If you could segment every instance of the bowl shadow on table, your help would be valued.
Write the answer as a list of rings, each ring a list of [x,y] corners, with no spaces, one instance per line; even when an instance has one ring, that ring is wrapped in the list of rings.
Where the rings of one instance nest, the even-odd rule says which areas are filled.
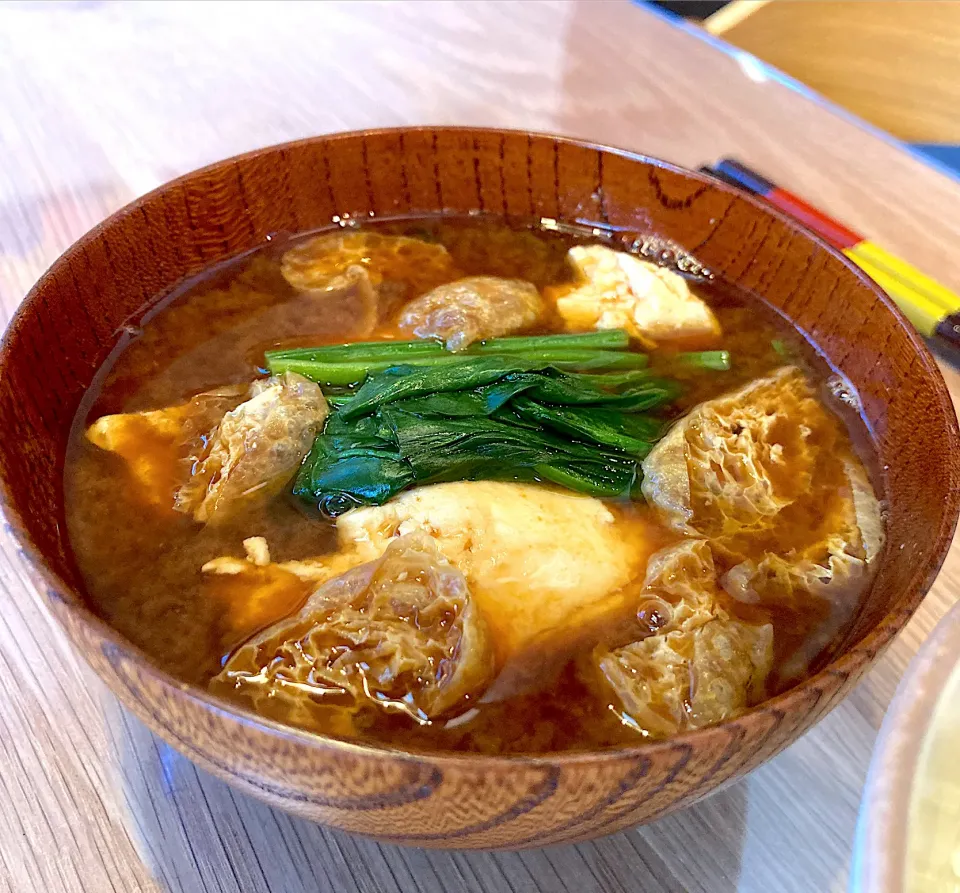
[[[130,816],[128,828],[163,893],[214,891],[221,893],[313,893],[317,891],[397,893],[420,891],[427,893],[540,893],[586,893],[641,890],[648,893],[700,890],[721,893],[738,890],[738,853],[746,822],[746,787],[739,783],[688,809],[682,819],[674,815],[648,826],[585,843],[514,852],[476,852],[415,849],[389,845],[334,830],[283,813],[237,791],[197,767],[155,735],[107,693],[103,694],[105,718],[115,742],[119,780]],[[707,886],[698,865],[716,865]],[[690,847],[698,849],[692,865]]]

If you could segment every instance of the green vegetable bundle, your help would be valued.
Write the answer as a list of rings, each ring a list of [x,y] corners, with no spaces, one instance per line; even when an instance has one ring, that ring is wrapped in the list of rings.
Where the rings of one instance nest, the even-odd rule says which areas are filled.
[[[627,333],[618,332],[495,339],[460,353],[450,353],[434,342],[383,342],[271,352],[266,355],[271,372],[295,371],[341,393],[328,394],[333,410],[295,480],[294,493],[332,517],[360,505],[380,505],[411,485],[478,479],[552,482],[575,491],[602,497],[629,497],[639,495],[640,463],[663,433],[665,422],[656,414],[680,394],[677,381],[656,377],[644,368],[647,357],[627,351]],[[685,362],[717,369],[716,351],[709,355],[686,355]]]

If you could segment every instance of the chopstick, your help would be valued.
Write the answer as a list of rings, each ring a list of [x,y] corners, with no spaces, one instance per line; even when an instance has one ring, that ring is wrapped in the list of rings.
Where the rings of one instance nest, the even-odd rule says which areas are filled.
[[[763,199],[800,222],[843,253],[886,291],[921,334],[935,343],[944,342],[953,350],[960,348],[960,296],[884,249],[736,160],[727,158],[720,161],[713,167],[703,166],[699,170]]]

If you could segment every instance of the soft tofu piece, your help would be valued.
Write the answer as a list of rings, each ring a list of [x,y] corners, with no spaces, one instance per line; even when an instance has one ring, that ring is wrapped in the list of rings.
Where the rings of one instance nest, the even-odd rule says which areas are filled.
[[[300,561],[272,562],[266,538],[253,536],[242,540],[246,557],[218,556],[204,563],[201,569],[204,574],[204,596],[214,600],[220,611],[219,629],[223,654],[228,653],[255,634],[273,624],[278,623],[302,606],[308,595],[319,586],[354,568],[363,561],[354,551]]]
[[[406,305],[399,321],[400,329],[423,339],[433,338],[444,341],[449,350],[462,350],[477,341],[507,335],[529,327],[539,319],[543,311],[543,302],[538,291],[531,283],[517,279],[507,279],[489,276],[473,276],[442,285]]]
[[[656,553],[650,560],[638,604],[649,613],[654,605],[661,624],[657,632],[618,648],[597,647],[587,670],[617,708],[625,722],[649,736],[662,737],[717,722],[733,716],[762,698],[773,659],[773,630],[771,625],[747,623],[729,615],[719,594],[712,554],[706,540],[687,540]]]
[[[226,655],[261,630],[288,617],[303,605],[311,590],[311,584],[276,565],[257,566],[250,563],[241,574],[219,574],[206,577],[204,581],[204,598],[210,598],[218,610],[217,634],[219,638],[218,646],[221,654]]]
[[[246,557],[220,556],[206,562],[201,569],[204,574],[204,597],[214,601],[220,610],[218,627],[221,653],[228,654],[255,634],[283,620],[300,608],[317,585],[356,565],[356,560],[343,561],[341,567],[325,565],[320,573],[319,565],[306,564],[306,572],[299,572],[298,562],[272,562],[267,540],[259,535],[242,540]]]
[[[504,482],[472,481],[433,485],[409,491],[383,506],[354,509],[336,519],[340,546],[368,559],[380,554],[393,537],[421,529],[435,540],[441,552],[465,574],[478,607],[488,624],[500,667],[523,662],[533,654],[568,653],[600,623],[624,611],[624,598],[619,592],[642,573],[648,557],[654,549],[654,534],[644,521],[618,519],[605,504],[594,498],[559,492],[536,485]]]
[[[287,373],[244,386],[229,387],[198,395],[184,404],[154,411],[111,415],[100,418],[87,429],[87,438],[93,443],[124,458],[146,501],[157,507],[176,509],[203,523],[229,514],[250,498],[267,498],[292,477],[325,420],[329,408],[318,385],[294,373]]]
[[[613,329],[624,329],[645,348],[652,348],[663,342],[682,340],[709,341],[721,335],[721,325],[706,303],[692,293],[686,280],[677,273],[631,255],[598,245],[572,247],[566,256],[580,279],[573,285],[556,291],[556,307],[567,328],[574,331]]]

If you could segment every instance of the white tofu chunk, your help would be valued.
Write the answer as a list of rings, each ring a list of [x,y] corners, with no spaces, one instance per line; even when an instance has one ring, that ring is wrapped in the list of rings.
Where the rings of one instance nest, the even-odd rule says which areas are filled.
[[[624,329],[645,348],[652,348],[663,342],[682,340],[704,340],[716,338],[721,334],[720,324],[706,303],[691,292],[687,281],[679,274],[624,252],[619,252],[600,245],[571,247],[567,255],[580,280],[571,287],[561,290],[556,298],[557,309],[567,328],[574,331],[616,329]]]
[[[235,578],[231,592],[247,584],[252,600],[269,581],[264,571],[273,570],[312,584],[323,583],[359,564],[377,559],[400,536],[421,531],[432,539],[442,555],[465,576],[473,599],[488,628],[498,674],[484,700],[496,700],[537,687],[583,647],[591,647],[608,624],[626,616],[635,608],[636,587],[629,584],[642,578],[648,557],[656,549],[657,535],[646,520],[618,518],[604,503],[591,497],[570,494],[535,485],[504,482],[470,481],[435,485],[407,491],[384,506],[357,508],[337,518],[339,550],[333,555],[279,563],[266,569],[257,564],[264,553],[259,544],[248,544],[248,560],[223,556],[205,563],[203,572]],[[235,599],[238,611],[242,611],[241,599]]]

